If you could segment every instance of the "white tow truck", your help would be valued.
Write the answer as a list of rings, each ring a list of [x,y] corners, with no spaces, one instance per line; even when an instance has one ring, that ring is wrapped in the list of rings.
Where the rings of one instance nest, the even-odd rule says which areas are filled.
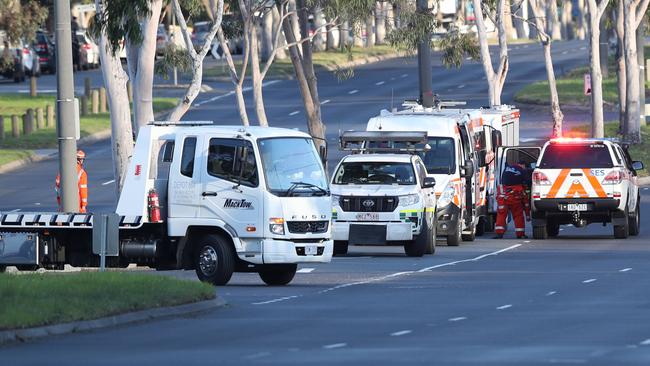
[[[293,280],[298,262],[327,262],[331,260],[333,246],[331,238],[331,200],[323,161],[326,149],[317,150],[310,135],[289,129],[230,126],[218,126],[210,122],[156,122],[141,128],[115,213],[111,216],[61,212],[4,213],[0,214],[0,271],[11,265],[21,270],[62,269],[65,263],[75,266],[100,266],[100,252],[107,253],[106,262],[107,267],[124,267],[132,263],[161,269],[194,269],[199,279],[217,285],[227,284],[234,271],[257,272],[266,284],[283,285]],[[107,237],[105,248],[98,250],[97,237]],[[99,224],[106,217],[107,224]]]
[[[348,250],[348,245],[386,245],[393,243],[403,245],[406,255],[419,257],[435,252],[436,233],[435,216],[436,199],[434,189],[436,179],[428,176],[423,161],[417,153],[428,148],[426,132],[362,132],[348,131],[341,135],[341,150],[357,153],[344,157],[339,163],[331,180],[334,254],[345,254]]]

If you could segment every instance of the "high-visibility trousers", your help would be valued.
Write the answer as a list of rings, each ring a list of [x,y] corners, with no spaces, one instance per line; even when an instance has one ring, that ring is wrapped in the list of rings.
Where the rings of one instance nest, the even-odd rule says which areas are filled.
[[[516,237],[520,238],[525,236],[525,222],[524,211],[528,214],[525,190],[523,186],[507,186],[503,187],[499,187],[499,191],[497,197],[497,216],[495,226],[495,234],[502,235],[506,232],[507,226],[507,222],[508,212],[511,212],[515,226]]]

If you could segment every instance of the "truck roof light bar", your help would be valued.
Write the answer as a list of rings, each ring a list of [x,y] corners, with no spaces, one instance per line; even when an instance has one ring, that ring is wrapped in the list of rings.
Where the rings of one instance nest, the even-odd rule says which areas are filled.
[[[344,151],[350,151],[360,153],[366,152],[383,153],[423,152],[431,149],[427,144],[427,132],[423,131],[344,131],[340,137],[340,148]]]
[[[148,124],[154,126],[202,126],[213,125],[216,123],[213,121],[153,121]]]

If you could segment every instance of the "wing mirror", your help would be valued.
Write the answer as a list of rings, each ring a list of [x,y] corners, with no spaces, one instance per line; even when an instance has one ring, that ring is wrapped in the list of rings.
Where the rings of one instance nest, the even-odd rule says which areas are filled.
[[[320,145],[319,150],[319,154],[323,165],[325,168],[327,161],[327,148],[326,144],[322,144],[324,145]]]
[[[632,163],[632,167],[635,171],[642,170],[644,169],[644,165],[643,162],[639,161],[633,161]]]
[[[498,147],[502,146],[502,135],[501,131],[496,130],[492,130],[491,136],[492,138],[492,147],[495,152],[497,151]]]
[[[466,178],[470,177],[474,175],[474,166],[471,160],[466,160],[466,161],[463,167],[462,165],[461,176],[465,178]]]
[[[422,184],[422,188],[432,188],[435,186],[436,182],[434,177],[425,177]]]
[[[484,167],[488,165],[487,161],[487,150],[481,150],[477,152],[478,167]]]

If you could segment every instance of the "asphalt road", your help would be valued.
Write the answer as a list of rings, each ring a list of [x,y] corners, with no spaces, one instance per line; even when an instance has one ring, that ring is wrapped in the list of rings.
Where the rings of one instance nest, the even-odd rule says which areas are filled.
[[[483,237],[459,247],[439,246],[435,255],[421,258],[405,258],[401,247],[351,247],[349,256],[335,258],[330,264],[302,266],[293,283],[284,287],[266,287],[256,274],[235,274],[230,284],[215,291],[229,302],[227,307],[197,316],[158,321],[88,333],[68,335],[0,348],[1,365],[26,365],[48,363],[71,365],[158,364],[196,364],[245,365],[254,364],[383,365],[392,364],[537,365],[558,364],[621,365],[650,365],[650,296],[650,256],[648,218],[644,213],[640,235],[626,240],[613,240],[611,226],[564,227],[558,238],[544,241],[514,239],[511,231],[503,241]],[[319,75],[324,116],[328,124],[328,138],[334,138],[340,129],[362,129],[369,117],[418,93],[414,59],[398,59],[358,68],[353,79],[342,82],[327,74]],[[0,177],[0,211],[54,208],[52,183],[57,168],[53,162],[43,162]],[[469,100],[471,107],[485,103],[486,88],[480,64],[469,64],[458,70],[446,70],[437,64],[434,69],[434,86],[444,98]],[[304,116],[293,81],[278,81],[264,89],[271,125],[304,129]],[[109,144],[99,144],[87,148],[91,191],[91,210],[109,210],[114,204]],[[510,101],[515,91],[528,82],[545,78],[539,46],[512,46],[512,66],[503,101]],[[202,95],[186,119],[212,119],[225,123],[238,123],[233,98],[216,92]],[[586,62],[587,52],[583,42],[556,43],[556,68],[566,70]],[[523,115],[522,137],[539,138],[548,132],[548,123],[541,114]],[[642,189],[642,213],[650,210],[650,190]],[[175,271],[167,274],[196,281],[194,272]]]

